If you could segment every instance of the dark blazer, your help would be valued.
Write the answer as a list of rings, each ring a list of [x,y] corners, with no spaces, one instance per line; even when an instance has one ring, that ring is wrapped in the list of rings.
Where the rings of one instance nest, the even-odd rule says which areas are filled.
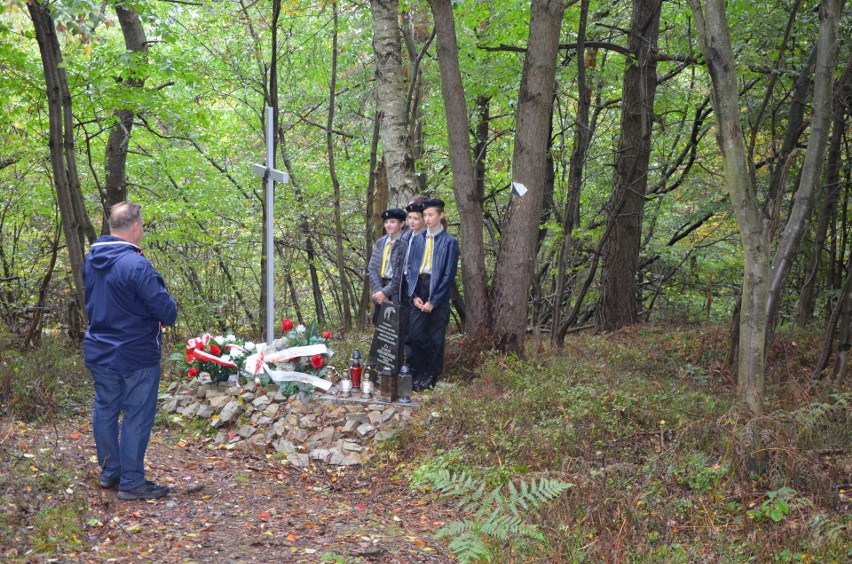
[[[449,303],[451,287],[456,275],[459,255],[459,247],[456,239],[444,230],[434,238],[432,253],[432,270],[430,282],[430,295],[428,301],[436,308],[445,304]],[[415,291],[425,248],[427,230],[411,238],[411,245],[406,274],[408,285],[408,294],[407,299],[411,300]]]
[[[385,245],[388,238],[387,234],[379,238],[374,246],[368,266],[368,273],[373,294],[381,290],[392,303],[399,303],[401,291],[401,278],[403,274],[403,263],[407,249],[407,240],[403,241],[407,229],[394,244],[388,259],[394,274],[390,281],[386,284],[382,284],[382,277],[381,268]]]

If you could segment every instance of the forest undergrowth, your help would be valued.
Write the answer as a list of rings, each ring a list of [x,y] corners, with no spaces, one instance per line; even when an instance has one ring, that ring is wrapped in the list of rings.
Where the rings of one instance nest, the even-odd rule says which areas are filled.
[[[524,359],[476,353],[476,345],[454,337],[448,345],[448,381],[424,396],[417,423],[385,443],[369,465],[346,477],[318,467],[300,476],[294,469],[267,471],[255,455],[221,460],[206,451],[197,461],[238,489],[245,485],[244,509],[225,520],[235,530],[266,534],[256,516],[276,520],[276,512],[253,506],[253,495],[297,481],[312,487],[286,491],[290,503],[309,514],[320,499],[330,508],[361,495],[377,523],[387,516],[390,529],[382,551],[372,552],[354,544],[344,551],[339,540],[365,538],[339,523],[315,534],[274,543],[241,545],[251,559],[253,545],[272,554],[299,554],[292,561],[324,562],[385,561],[498,561],[502,562],[669,561],[845,562],[852,558],[849,489],[852,484],[852,391],[847,383],[808,385],[821,336],[802,331],[778,333],[767,377],[766,416],[748,421],[735,408],[735,378],[723,366],[726,332],[722,328],[657,324],[635,326],[610,335],[574,334],[561,350],[531,342]],[[10,561],[138,556],[142,545],[159,561],[185,561],[187,539],[174,543],[175,524],[163,523],[163,513],[131,510],[105,502],[86,457],[59,448],[30,451],[22,437],[44,435],[58,443],[81,439],[81,422],[88,418],[92,387],[80,360],[59,347],[21,355],[5,354],[0,369],[3,432],[0,443],[0,543]],[[188,479],[178,462],[193,459],[199,434],[159,428],[152,446],[158,469],[179,482]],[[104,546],[104,510],[125,514],[125,528],[139,527],[145,543],[123,540]],[[188,510],[198,511],[207,527],[186,534],[190,536],[209,530],[210,502],[187,494],[175,499],[183,521]],[[413,532],[394,509],[406,505],[423,512]],[[82,478],[74,460],[86,467]],[[292,509],[286,523],[298,521]]]

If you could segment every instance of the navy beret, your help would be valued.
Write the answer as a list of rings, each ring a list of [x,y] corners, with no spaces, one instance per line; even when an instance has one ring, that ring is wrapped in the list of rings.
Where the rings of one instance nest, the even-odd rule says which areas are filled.
[[[413,212],[418,213],[422,213],[423,209],[423,207],[422,203],[412,203],[407,206],[406,206],[405,210],[410,213]]]
[[[426,201],[422,203],[422,209],[424,210],[428,208],[434,207],[442,209],[446,206],[443,200],[437,198],[433,198]]]
[[[383,220],[393,219],[403,221],[406,219],[406,214],[405,210],[398,208],[392,208],[384,211],[381,215]]]

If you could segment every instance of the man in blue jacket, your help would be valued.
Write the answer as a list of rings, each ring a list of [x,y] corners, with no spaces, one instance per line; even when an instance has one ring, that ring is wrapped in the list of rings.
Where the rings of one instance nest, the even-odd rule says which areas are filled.
[[[85,366],[92,372],[95,388],[93,430],[101,472],[99,485],[104,488],[118,488],[118,498],[123,500],[154,499],[167,495],[170,489],[145,479],[144,459],[156,411],[161,369],[161,346],[162,326],[174,324],[177,314],[175,301],[166,289],[163,278],[143,255],[139,246],[143,237],[141,205],[122,201],[111,208],[109,220],[110,235],[101,236],[92,246],[83,266],[86,308],[88,327],[84,337]],[[119,416],[122,411],[124,416],[119,428]]]
[[[443,200],[431,199],[422,203],[422,213],[426,228],[425,232],[412,237],[409,258],[406,271],[408,298],[412,301],[408,327],[411,350],[409,363],[414,376],[414,390],[432,389],[442,374],[445,334],[450,315],[450,290],[456,275],[459,255],[459,247],[456,239],[447,233]]]

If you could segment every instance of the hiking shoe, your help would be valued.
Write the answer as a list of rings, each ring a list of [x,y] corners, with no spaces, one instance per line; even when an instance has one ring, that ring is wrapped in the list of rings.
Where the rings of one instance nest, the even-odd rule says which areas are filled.
[[[165,496],[170,492],[170,488],[166,486],[161,486],[151,481],[146,481],[135,488],[128,490],[119,490],[117,497],[121,500],[138,500],[157,499]]]
[[[120,483],[120,477],[119,477],[112,480],[108,480],[103,478],[100,479],[98,484],[100,488],[114,490],[118,490]],[[155,485],[154,481],[146,480],[146,483],[150,485]]]
[[[120,481],[120,477],[116,477],[118,478],[110,479],[100,478],[99,482],[98,484],[100,488],[107,489],[118,489]]]

